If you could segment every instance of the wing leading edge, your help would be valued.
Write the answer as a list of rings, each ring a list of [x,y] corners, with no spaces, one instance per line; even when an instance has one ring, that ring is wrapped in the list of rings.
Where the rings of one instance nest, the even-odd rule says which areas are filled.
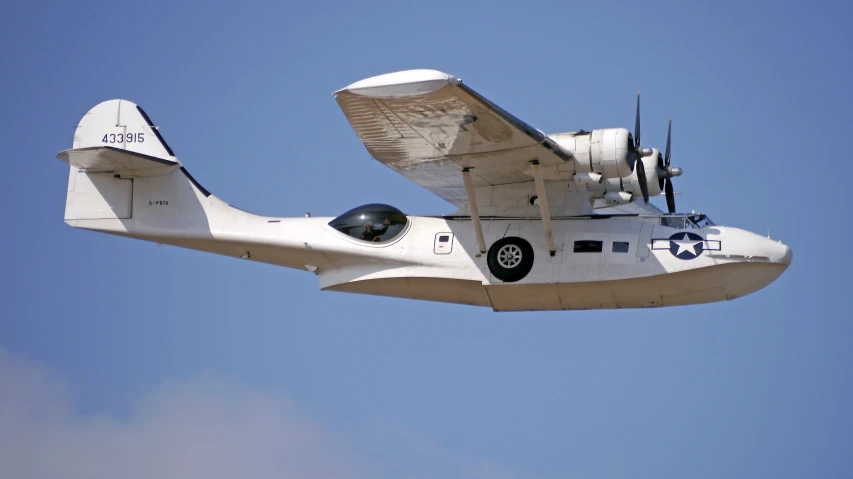
[[[432,70],[411,70],[372,77],[355,83],[334,93],[335,98],[354,130],[373,158],[454,205],[461,207],[467,202],[462,173],[463,168],[470,168],[474,187],[493,186],[531,182],[530,161],[537,160],[550,179],[571,179],[574,169],[571,153],[562,149],[549,137],[494,104],[451,75]]]

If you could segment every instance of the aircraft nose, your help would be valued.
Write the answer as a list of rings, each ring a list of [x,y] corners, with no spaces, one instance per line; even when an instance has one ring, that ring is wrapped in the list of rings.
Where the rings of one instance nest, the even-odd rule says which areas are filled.
[[[788,246],[780,242],[774,244],[773,253],[770,258],[773,263],[783,264],[786,265],[790,265],[792,261],[793,255],[792,249]]]
[[[784,248],[785,252],[782,258],[781,262],[785,264],[790,265],[792,262],[793,253],[791,248],[789,246],[785,245],[784,244]]]

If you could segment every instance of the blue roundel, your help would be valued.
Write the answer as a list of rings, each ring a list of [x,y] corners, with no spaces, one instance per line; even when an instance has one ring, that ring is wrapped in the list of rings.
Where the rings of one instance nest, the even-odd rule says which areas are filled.
[[[690,260],[695,258],[702,254],[704,247],[704,241],[702,237],[694,233],[686,232],[679,232],[670,236],[669,240],[670,242],[669,250],[675,257],[684,260]]]

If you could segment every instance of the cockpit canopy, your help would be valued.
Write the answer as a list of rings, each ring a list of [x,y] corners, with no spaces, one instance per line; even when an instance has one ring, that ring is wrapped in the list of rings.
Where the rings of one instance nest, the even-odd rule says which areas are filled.
[[[350,210],[328,223],[331,227],[342,233],[354,238],[367,242],[380,243],[391,241],[402,233],[408,222],[406,215],[399,210],[391,206],[382,204],[368,204]]]
[[[700,229],[706,226],[715,226],[715,224],[707,215],[699,213],[693,213],[689,214],[666,214],[660,216],[661,225],[673,228],[682,229]]]

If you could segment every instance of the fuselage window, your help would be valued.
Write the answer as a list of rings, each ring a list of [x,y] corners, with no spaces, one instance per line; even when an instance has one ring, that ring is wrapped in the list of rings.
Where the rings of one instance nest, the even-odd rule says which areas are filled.
[[[380,243],[389,241],[395,238],[404,230],[408,220],[405,214],[393,207],[381,204],[369,204],[351,210],[332,220],[329,225],[340,232],[357,239],[374,243]]]
[[[603,242],[594,240],[582,240],[578,241],[575,241],[573,251],[575,253],[601,253],[603,249]]]
[[[439,242],[441,243],[445,243],[449,241],[449,236],[443,235],[439,237]]]
[[[612,252],[615,253],[628,253],[629,249],[629,243],[627,242],[623,242],[615,241],[614,243],[613,241]]]

